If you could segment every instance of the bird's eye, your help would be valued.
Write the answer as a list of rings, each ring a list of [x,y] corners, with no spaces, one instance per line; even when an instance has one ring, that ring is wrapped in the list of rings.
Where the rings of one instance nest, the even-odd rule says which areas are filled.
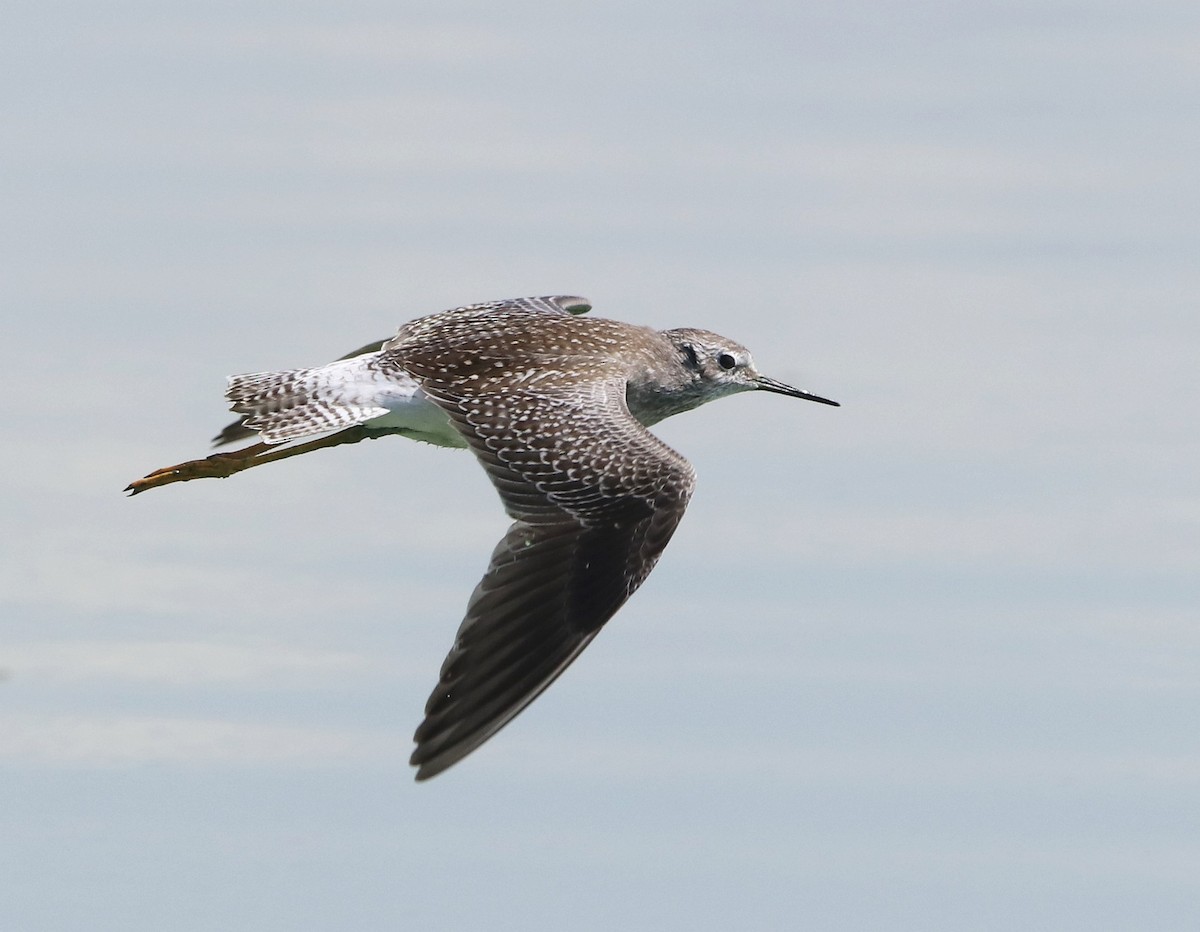
[[[736,367],[737,361],[733,355],[728,353],[720,353],[716,358],[718,365],[724,370],[731,370]]]

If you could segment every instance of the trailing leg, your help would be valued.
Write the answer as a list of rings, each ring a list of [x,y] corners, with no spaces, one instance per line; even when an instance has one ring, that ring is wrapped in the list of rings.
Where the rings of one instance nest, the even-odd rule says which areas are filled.
[[[159,469],[130,483],[125,490],[133,495],[167,484],[201,478],[224,478],[250,468],[320,449],[357,442],[370,437],[375,433],[361,425],[357,425],[315,440],[284,447],[260,442],[240,450],[213,454],[207,457]]]

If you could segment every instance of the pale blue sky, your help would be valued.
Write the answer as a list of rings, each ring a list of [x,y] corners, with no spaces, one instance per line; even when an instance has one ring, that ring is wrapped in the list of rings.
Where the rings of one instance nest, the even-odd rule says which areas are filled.
[[[1200,378],[1200,11],[1193,2],[886,3],[347,3],[10,5],[0,35],[2,297],[9,339],[4,375],[0,572],[0,928],[33,932],[348,929],[1189,929],[1200,923]],[[564,678],[498,738],[432,784],[411,782],[409,740],[470,591],[507,522],[471,457],[392,439],[125,500],[119,489],[149,469],[201,454],[225,416],[221,392],[227,373],[321,363],[424,313],[481,299],[556,292],[588,295],[600,315],[660,326],[706,326],[747,343],[764,371],[843,402],[836,410],[770,396],[732,398],[657,428],[696,465],[701,485],[656,573]]]

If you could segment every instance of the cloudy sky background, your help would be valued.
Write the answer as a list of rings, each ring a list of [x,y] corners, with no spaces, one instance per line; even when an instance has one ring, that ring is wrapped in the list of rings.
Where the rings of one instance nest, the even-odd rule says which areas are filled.
[[[1191,2],[642,3],[13,4],[0,31],[0,225],[6,341],[0,495],[0,927],[13,930],[615,928],[1194,929],[1200,913],[1200,379],[1200,10]],[[120,488],[149,469],[199,455],[226,417],[221,395],[226,373],[321,363],[424,313],[481,299],[556,292],[588,295],[599,314],[659,326],[706,326],[747,343],[765,372],[842,401],[836,410],[770,396],[733,398],[658,428],[695,465],[702,480],[688,515],[654,576],[561,682],[493,742],[432,784],[411,782],[408,743],[469,593],[507,522],[471,457],[391,439],[125,500]]]

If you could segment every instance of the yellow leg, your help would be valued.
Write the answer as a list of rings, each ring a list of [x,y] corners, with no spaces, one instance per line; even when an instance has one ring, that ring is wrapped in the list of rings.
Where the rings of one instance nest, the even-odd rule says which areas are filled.
[[[358,442],[371,436],[371,432],[361,426],[352,427],[323,438],[283,448],[264,443],[258,443],[237,451],[213,454],[207,457],[159,469],[130,483],[125,490],[133,495],[167,484],[201,478],[224,478],[249,468],[319,449]]]

